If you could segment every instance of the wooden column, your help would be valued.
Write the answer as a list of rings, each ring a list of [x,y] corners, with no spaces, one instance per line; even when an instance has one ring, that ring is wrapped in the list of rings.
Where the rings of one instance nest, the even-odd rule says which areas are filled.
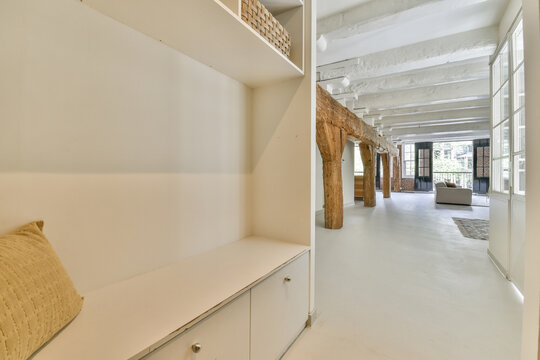
[[[325,228],[330,229],[340,229],[343,225],[343,201],[342,178],[342,157],[346,142],[347,135],[343,130],[328,123],[317,123],[316,138],[323,162],[324,203],[325,224]]]
[[[396,192],[400,192],[401,190],[401,166],[400,157],[398,156],[394,156],[393,159],[393,191]]]
[[[375,167],[376,161],[374,161],[374,156],[376,153],[373,147],[369,145],[364,143],[359,144],[364,171],[364,176],[363,180],[364,186],[364,207],[374,207],[376,204],[375,179]]]
[[[390,180],[391,182],[390,173],[390,157],[388,153],[383,153],[382,152],[381,157],[383,168],[383,176],[382,183],[383,197],[386,198],[390,198],[391,194],[391,185]]]

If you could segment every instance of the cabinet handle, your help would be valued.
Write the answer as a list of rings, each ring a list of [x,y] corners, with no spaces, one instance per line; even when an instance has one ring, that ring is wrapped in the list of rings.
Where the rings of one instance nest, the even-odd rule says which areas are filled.
[[[291,277],[290,276],[286,276],[284,279],[285,282],[291,282]]]
[[[202,345],[200,343],[196,343],[194,344],[193,344],[191,348],[192,348],[193,353],[199,353],[202,349]]]

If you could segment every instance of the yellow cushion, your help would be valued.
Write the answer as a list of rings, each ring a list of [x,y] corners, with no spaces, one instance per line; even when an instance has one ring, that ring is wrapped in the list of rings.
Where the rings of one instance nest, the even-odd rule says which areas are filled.
[[[43,221],[30,223],[9,234],[0,237],[0,359],[13,360],[24,360],[30,356],[73,319],[80,312],[83,300],[75,289],[72,281],[42,231],[43,227]]]

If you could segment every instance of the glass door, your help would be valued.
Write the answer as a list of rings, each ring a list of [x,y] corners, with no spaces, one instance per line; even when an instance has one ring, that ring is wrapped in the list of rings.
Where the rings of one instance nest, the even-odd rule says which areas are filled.
[[[523,27],[522,20],[518,18],[493,60],[491,68],[492,123],[491,172],[490,237],[489,252],[491,256],[506,276],[514,282],[519,289],[523,289],[524,256],[525,202],[525,134],[524,91],[523,38]]]
[[[432,157],[433,143],[429,142],[424,142],[422,143],[416,143],[415,146],[416,163],[415,176],[415,191],[433,191],[432,161]]]

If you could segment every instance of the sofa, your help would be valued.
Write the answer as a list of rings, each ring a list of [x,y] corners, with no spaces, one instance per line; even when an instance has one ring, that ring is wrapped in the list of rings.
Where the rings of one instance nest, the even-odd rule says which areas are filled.
[[[472,191],[473,190],[459,187],[450,187],[444,182],[439,182],[435,184],[435,199],[436,203],[444,204],[472,205]]]

